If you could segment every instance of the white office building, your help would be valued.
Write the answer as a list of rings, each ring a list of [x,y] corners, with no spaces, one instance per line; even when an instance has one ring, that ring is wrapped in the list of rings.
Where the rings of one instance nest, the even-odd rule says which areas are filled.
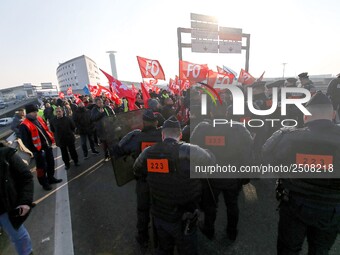
[[[97,65],[93,60],[83,54],[82,56],[77,57],[60,64],[57,69],[56,73],[58,81],[60,91],[66,94],[67,89],[71,86],[73,93],[84,94],[83,87],[89,84],[95,85],[100,83],[99,72]]]

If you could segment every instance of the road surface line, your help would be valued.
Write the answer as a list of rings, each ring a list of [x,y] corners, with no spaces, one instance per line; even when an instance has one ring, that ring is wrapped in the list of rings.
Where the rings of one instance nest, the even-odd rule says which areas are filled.
[[[94,170],[96,170],[100,168],[104,163],[99,166],[97,166],[105,160],[103,159],[102,159],[94,165],[89,168],[86,170],[65,183],[59,186],[54,190],[50,192],[44,196],[40,198],[33,202],[36,204],[38,204],[50,196],[55,193],[62,188],[80,177],[93,169]]]
[[[70,207],[67,176],[67,171],[57,171],[57,178],[61,178],[66,180],[66,184],[63,189],[56,193],[55,214],[55,220],[54,251],[55,255],[65,254],[70,255],[74,255],[72,225]]]

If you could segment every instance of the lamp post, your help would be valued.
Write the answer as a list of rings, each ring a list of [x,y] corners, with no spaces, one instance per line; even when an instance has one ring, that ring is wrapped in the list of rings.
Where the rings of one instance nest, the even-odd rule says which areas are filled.
[[[282,63],[283,67],[283,78],[284,80],[285,68],[285,67],[287,63]]]

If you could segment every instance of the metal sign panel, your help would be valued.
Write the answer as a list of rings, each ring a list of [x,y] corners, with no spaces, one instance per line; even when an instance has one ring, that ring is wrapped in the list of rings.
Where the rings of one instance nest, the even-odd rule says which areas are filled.
[[[191,20],[196,20],[205,22],[218,23],[218,19],[214,16],[203,15],[201,14],[192,13],[190,14]]]
[[[191,46],[192,52],[209,53],[218,53],[218,41],[206,40],[201,40],[193,39],[191,40],[192,44],[192,48]]]
[[[241,53],[242,47],[242,42],[236,42],[224,41],[220,41],[219,44],[219,53]]]
[[[219,39],[222,40],[243,41],[242,40],[242,29],[237,28],[219,27]]]
[[[192,21],[191,22],[191,28],[194,29],[208,30],[213,31],[218,31],[218,26],[217,24],[207,23]]]
[[[43,89],[52,89],[53,87],[52,83],[41,83],[42,90]]]
[[[193,29],[191,32],[191,36],[192,38],[201,39],[207,39],[218,40],[218,32],[216,31],[201,30]]]

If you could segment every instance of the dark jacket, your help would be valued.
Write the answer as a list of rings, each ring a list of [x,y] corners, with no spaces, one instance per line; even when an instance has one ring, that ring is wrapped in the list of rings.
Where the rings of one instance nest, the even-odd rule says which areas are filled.
[[[106,134],[107,132],[104,127],[104,120],[105,118],[110,116],[114,116],[115,114],[111,108],[106,106],[102,107],[107,110],[106,111],[100,112],[100,111],[96,104],[92,109],[91,112],[91,121],[94,122],[96,133],[99,138],[103,140],[106,140]]]
[[[207,164],[212,163],[212,159],[209,153],[195,145],[180,143],[173,139],[167,138],[162,142],[147,148],[139,155],[134,164],[134,173],[137,179],[146,179],[149,185],[151,194],[152,202],[151,211],[154,216],[169,222],[177,222],[181,220],[183,213],[190,211],[192,212],[196,209],[201,197],[202,188],[200,179],[190,179],[190,166],[192,158],[197,164]],[[160,172],[149,170],[148,165],[152,168],[149,159],[165,159],[168,163],[168,167],[159,165]],[[160,171],[168,169],[165,173]]]
[[[306,123],[306,127],[298,129],[294,128],[288,128],[281,129],[273,134],[263,146],[263,158],[265,162],[274,165],[284,165],[289,166],[292,164],[302,165],[307,164],[311,164],[323,166],[323,162],[326,157],[332,161],[332,167],[333,171],[328,171],[333,175],[329,178],[291,179],[284,179],[283,182],[284,187],[296,194],[314,202],[340,205],[340,180],[339,176],[340,166],[340,127],[334,124],[329,120],[316,120]],[[321,173],[318,171],[311,173],[316,175]],[[302,161],[298,158],[302,157]],[[328,162],[325,166],[329,166]],[[324,171],[322,167],[320,171]]]
[[[336,79],[331,80],[329,84],[328,83],[327,94],[331,98],[335,111],[336,109],[336,108],[340,102],[340,78],[336,78]]]
[[[118,145],[114,147],[113,154],[116,159],[125,155],[132,155],[134,159],[136,159],[142,151],[143,149],[144,144],[149,143],[154,143],[161,142],[162,138],[161,131],[161,129],[150,126],[151,127],[145,127],[141,130],[134,130],[130,132],[122,138]]]
[[[28,216],[28,214],[22,217],[15,217],[11,213],[17,206],[22,205],[27,205],[31,206],[33,201],[33,196],[34,186],[33,177],[30,171],[17,154],[15,154],[16,150],[11,148],[4,147],[0,147],[0,196],[1,202],[4,208],[9,214],[9,218],[14,228],[18,229]]]
[[[206,121],[203,121],[196,126],[192,132],[190,142],[199,146],[205,149],[209,149],[213,153],[216,158],[216,163],[222,166],[228,165],[235,166],[238,170],[242,166],[248,166],[253,164],[253,141],[250,133],[241,123],[237,123],[221,125],[216,125],[215,127],[210,123]],[[249,182],[250,177],[245,174],[243,179],[231,178],[220,178],[210,179],[210,182],[213,188],[224,190],[231,189],[236,189],[240,187],[240,185]],[[223,177],[227,175],[227,173],[222,173]]]
[[[56,145],[59,147],[63,147],[69,144],[74,144],[75,142],[75,137],[74,135],[75,127],[74,123],[71,118],[64,116],[60,118],[54,117],[51,121],[50,127],[52,132],[54,133]]]
[[[20,137],[20,133],[19,128],[20,125],[23,120],[23,118],[22,118],[17,114],[16,114],[13,119],[13,122],[11,124],[11,130],[14,131],[17,137]]]
[[[74,113],[73,115],[73,119],[75,123],[77,129],[80,135],[81,134],[92,134],[94,131],[94,125],[91,120],[91,111],[89,110],[85,107],[78,107]]]
[[[46,120],[50,121],[54,116],[54,110],[52,106],[48,107],[44,109],[44,114],[45,120]]]

